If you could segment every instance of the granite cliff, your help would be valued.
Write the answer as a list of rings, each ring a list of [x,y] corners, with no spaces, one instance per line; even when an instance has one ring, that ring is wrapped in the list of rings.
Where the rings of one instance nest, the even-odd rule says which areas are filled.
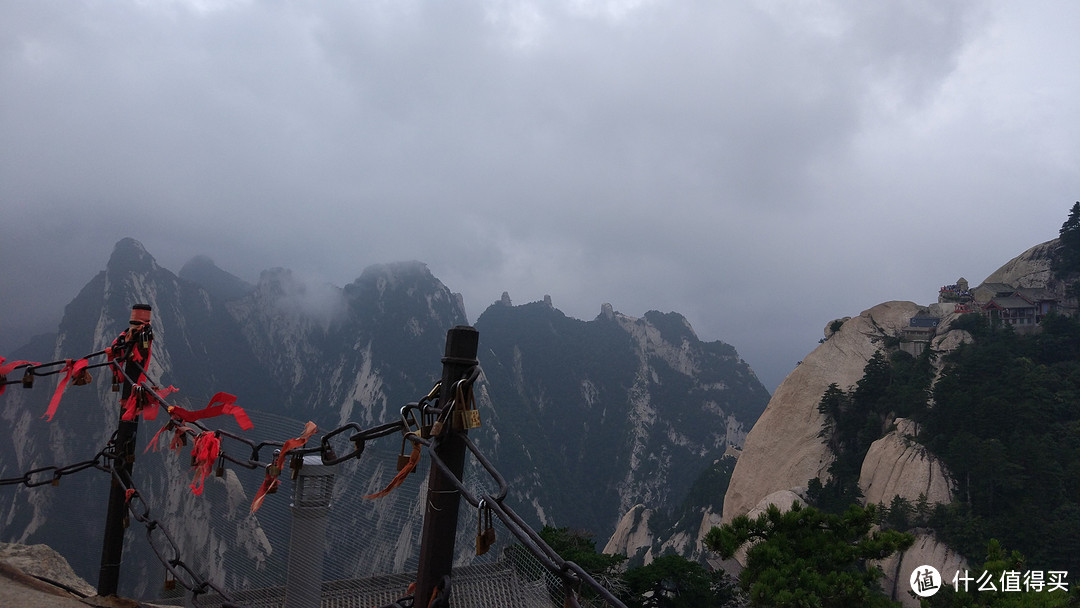
[[[605,305],[591,322],[568,318],[547,300],[514,306],[507,295],[478,318],[483,376],[476,400],[484,424],[472,434],[509,482],[514,507],[532,525],[552,524],[586,530],[606,539],[624,513],[637,504],[652,510],[683,502],[730,446],[738,446],[768,399],[767,391],[730,344],[701,341],[681,314],[651,311],[634,318]],[[438,377],[447,329],[468,323],[462,300],[418,261],[371,265],[347,286],[313,285],[285,269],[267,269],[253,285],[234,277],[197,257],[177,274],[162,268],[137,240],[119,241],[107,265],[68,306],[56,332],[6,357],[44,362],[101,350],[125,327],[133,303],[151,305],[155,338],[149,375],[181,389],[169,401],[189,409],[202,408],[216,391],[234,393],[256,421],[257,437],[289,438],[309,419],[328,430],[350,421],[366,427],[400,417],[400,406],[427,394]],[[187,557],[212,571],[217,583],[243,589],[282,566],[287,530],[271,529],[275,508],[285,516],[288,500],[268,501],[255,517],[245,510],[263,472],[237,468],[207,482],[207,494],[196,500],[187,488],[192,474],[175,454],[145,450],[161,417],[139,436],[135,486],[154,501],[154,515],[165,521],[216,522],[183,527],[176,540]],[[53,422],[38,420],[55,378],[38,381],[43,391],[8,390],[0,402],[6,441],[0,442],[0,475],[13,476],[35,467],[87,459],[108,442],[120,409],[107,381],[68,392]],[[107,482],[88,473],[64,479],[61,493],[14,486],[0,509],[2,540],[48,544],[67,556],[76,572],[89,577],[96,573]],[[362,536],[365,543],[334,564],[341,579],[363,572],[404,572],[416,555],[421,521],[408,515],[424,506],[399,491],[366,510],[344,508],[329,529],[338,539]],[[385,444],[389,458],[379,459],[378,444],[369,446],[362,460],[342,465],[360,495],[381,489],[399,448],[392,439]],[[145,542],[130,534],[123,591],[139,598],[152,593],[158,567]],[[475,529],[459,528],[459,553],[469,554]],[[700,529],[701,513],[677,526],[687,539]],[[718,513],[723,492],[692,501]],[[670,537],[674,522],[657,533]],[[408,523],[386,523],[394,516]]]
[[[757,512],[771,503],[783,507],[795,500],[805,501],[807,485],[811,479],[827,480],[829,466],[835,457],[821,436],[826,421],[818,406],[827,387],[834,383],[844,390],[854,385],[863,375],[864,367],[875,353],[886,348],[896,348],[909,340],[913,317],[934,318],[939,320],[923,346],[941,356],[972,338],[965,331],[950,328],[959,313],[951,301],[924,305],[906,301],[891,301],[874,306],[853,317],[840,318],[826,325],[822,342],[785,378],[746,438],[741,456],[735,466],[725,498],[722,521],[729,522],[738,515]],[[951,502],[954,490],[948,473],[941,461],[914,440],[919,431],[913,422],[899,417],[892,421],[894,428],[872,444],[863,460],[858,482],[866,503],[889,503],[896,495],[914,503],[922,495],[931,504]],[[1003,265],[982,283],[995,290],[1000,285],[1044,291],[1054,297],[1060,310],[1075,312],[1076,302],[1066,299],[1064,286],[1055,277],[1050,265],[1058,245],[1057,239],[1035,246]],[[900,590],[913,568],[926,562],[948,567],[960,566],[962,558],[928,534],[921,532],[910,550],[885,562],[886,588],[893,590],[895,598],[908,603],[910,599]]]

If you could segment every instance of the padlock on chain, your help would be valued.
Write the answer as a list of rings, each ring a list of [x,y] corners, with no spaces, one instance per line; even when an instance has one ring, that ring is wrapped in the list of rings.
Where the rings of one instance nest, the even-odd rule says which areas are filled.
[[[430,437],[440,437],[442,434],[444,428],[444,424],[443,420],[439,419],[432,424],[430,431]]]
[[[397,458],[397,471],[400,472],[409,465],[410,460],[410,456],[405,453],[406,444],[408,443],[407,434],[403,436],[402,442],[401,451]]]
[[[122,376],[118,366],[115,363],[112,368],[112,379],[111,392],[120,392],[122,380]]]
[[[429,439],[435,436],[434,430],[437,424],[441,432],[441,427],[437,417],[437,413],[425,405],[420,405],[421,417],[420,436],[425,439]]]
[[[290,479],[294,481],[296,480],[303,465],[303,456],[297,452],[290,456]]]
[[[482,556],[489,551],[496,541],[496,534],[493,526],[491,509],[486,505],[484,500],[481,500],[478,509],[478,530],[476,538],[476,556]]]
[[[462,382],[458,382],[456,401],[453,414],[454,418],[454,429],[459,431],[477,428],[481,426],[481,420],[476,404],[474,394],[470,387],[466,395],[461,386]]]
[[[275,463],[267,464],[266,471],[268,477],[272,479],[272,483],[269,484],[266,494],[273,494],[277,492],[278,485],[277,480],[282,470]]]
[[[422,422],[418,421],[414,410],[418,409],[417,403],[411,403],[401,408],[401,415],[404,432],[413,432],[417,433],[422,437],[426,437]]]

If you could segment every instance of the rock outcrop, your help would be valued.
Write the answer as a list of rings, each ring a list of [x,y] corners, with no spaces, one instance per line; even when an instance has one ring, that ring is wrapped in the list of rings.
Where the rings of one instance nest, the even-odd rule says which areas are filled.
[[[867,504],[883,503],[888,505],[896,495],[914,504],[922,494],[930,504],[952,502],[952,491],[947,474],[939,459],[929,453],[927,449],[913,440],[917,432],[915,422],[905,419],[896,419],[896,429],[872,444],[863,461],[859,484]]]
[[[949,583],[958,570],[969,568],[963,557],[938,540],[931,533],[917,533],[914,544],[905,552],[893,555],[879,563],[885,575],[881,585],[894,601],[898,601],[906,608],[919,608],[920,602],[909,593],[912,572],[921,566],[931,565],[937,569],[945,584]]]
[[[614,532],[603,549],[601,553],[634,556],[640,549],[651,546],[653,539],[648,523],[653,512],[640,503],[628,511],[620,520]],[[648,564],[652,558],[651,554],[646,554],[644,564]]]
[[[856,317],[831,323],[826,328],[826,339],[793,370],[777,389],[763,413],[746,438],[742,453],[735,467],[724,503],[723,521],[728,522],[758,506],[762,499],[777,491],[805,488],[809,479],[823,477],[834,457],[819,436],[825,418],[818,410],[818,405],[827,387],[834,382],[845,390],[861,379],[866,362],[879,350],[884,338],[898,335],[912,316],[924,308],[912,302],[887,302],[865,311]]]
[[[25,545],[17,543],[0,543],[0,562],[17,569],[30,576],[48,581],[55,585],[59,585],[71,589],[84,596],[92,596],[96,594],[96,589],[75,573],[65,558],[48,546],[43,544]]]
[[[1035,246],[1009,261],[986,278],[984,283],[998,283],[1010,285],[1019,288],[1032,288],[1057,290],[1059,283],[1053,275],[1052,264],[1054,253],[1061,243],[1057,238]],[[1061,293],[1065,293],[1062,285]]]
[[[765,410],[747,436],[724,501],[723,522],[727,522],[744,513],[754,517],[771,503],[787,510],[813,477],[824,480],[834,456],[819,436],[824,420],[817,407],[827,387],[834,383],[847,390],[862,377],[865,364],[887,341],[901,337],[916,313],[940,319],[935,331],[929,332],[927,347],[941,356],[972,340],[970,333],[949,328],[959,314],[952,302],[936,303],[925,307],[909,302],[888,302],[874,307],[853,318],[838,319],[825,326],[825,340],[799,364],[779,386]],[[894,430],[872,444],[862,463],[859,484],[866,503],[890,503],[897,495],[915,504],[923,494],[929,504],[950,502],[954,495],[949,476],[939,459],[913,440],[918,430],[912,420],[896,419]],[[1077,311],[1076,299],[1066,297],[1065,283],[1054,275],[1052,262],[1060,243],[1055,239],[1031,248],[994,271],[982,284],[998,289],[1002,286],[1043,291],[1057,300],[1058,309],[1070,314]],[[883,588],[906,606],[919,606],[907,592],[912,571],[923,564],[935,565],[947,582],[958,569],[966,567],[963,557],[924,531],[917,533],[913,547],[880,563],[886,575]],[[935,363],[940,374],[943,359],[939,355]]]

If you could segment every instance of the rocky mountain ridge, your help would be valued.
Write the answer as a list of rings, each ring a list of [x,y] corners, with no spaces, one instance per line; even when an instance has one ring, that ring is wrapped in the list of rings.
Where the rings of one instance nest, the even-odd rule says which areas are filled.
[[[650,312],[640,319],[620,314],[607,304],[592,322],[568,318],[547,301],[514,306],[507,297],[489,307],[474,323],[480,332],[483,379],[477,400],[485,426],[475,432],[476,440],[510,480],[515,507],[534,525],[551,524],[584,529],[606,539],[624,513],[638,503],[654,510],[681,500],[712,462],[741,441],[769,395],[730,345],[700,341],[681,314]],[[446,329],[467,323],[462,301],[417,261],[371,266],[346,287],[309,285],[284,269],[267,270],[255,285],[246,284],[202,259],[184,266],[180,277],[162,268],[136,240],[119,241],[107,267],[69,304],[54,340],[39,341],[13,356],[35,360],[53,360],[102,349],[125,327],[132,303],[151,304],[156,334],[150,375],[182,389],[171,400],[184,407],[201,408],[216,391],[234,392],[247,408],[296,420],[311,419],[328,429],[350,420],[364,426],[397,418],[399,407],[426,394],[438,377]],[[0,450],[1,475],[82,457],[104,446],[120,412],[107,383],[95,382],[86,406],[63,406],[52,424],[41,421],[32,397],[41,391],[9,391],[0,402],[0,415],[9,423]],[[48,543],[66,555],[83,575],[95,568],[100,531],[92,524],[75,531],[52,523],[69,517],[72,505],[59,504],[46,493],[21,488],[0,509],[4,540]],[[234,550],[273,561],[260,528],[239,515],[228,531],[192,535],[185,545],[219,568]],[[182,466],[147,487],[167,499],[162,514],[200,520],[199,510],[211,508],[188,497],[189,472]],[[367,554],[362,561],[399,567],[408,559],[411,536],[388,540],[384,555]],[[87,502],[79,516],[92,523],[103,518],[100,486],[75,478],[64,484],[86,484]],[[244,504],[228,477],[210,484],[232,504]],[[377,518],[399,508],[388,502]]]

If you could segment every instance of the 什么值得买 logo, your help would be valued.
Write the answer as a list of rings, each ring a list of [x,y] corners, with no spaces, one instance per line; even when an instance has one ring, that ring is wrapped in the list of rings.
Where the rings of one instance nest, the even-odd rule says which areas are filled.
[[[936,568],[928,565],[922,565],[913,570],[909,580],[912,591],[919,597],[929,597],[933,595],[940,589],[942,581],[940,574]]]

